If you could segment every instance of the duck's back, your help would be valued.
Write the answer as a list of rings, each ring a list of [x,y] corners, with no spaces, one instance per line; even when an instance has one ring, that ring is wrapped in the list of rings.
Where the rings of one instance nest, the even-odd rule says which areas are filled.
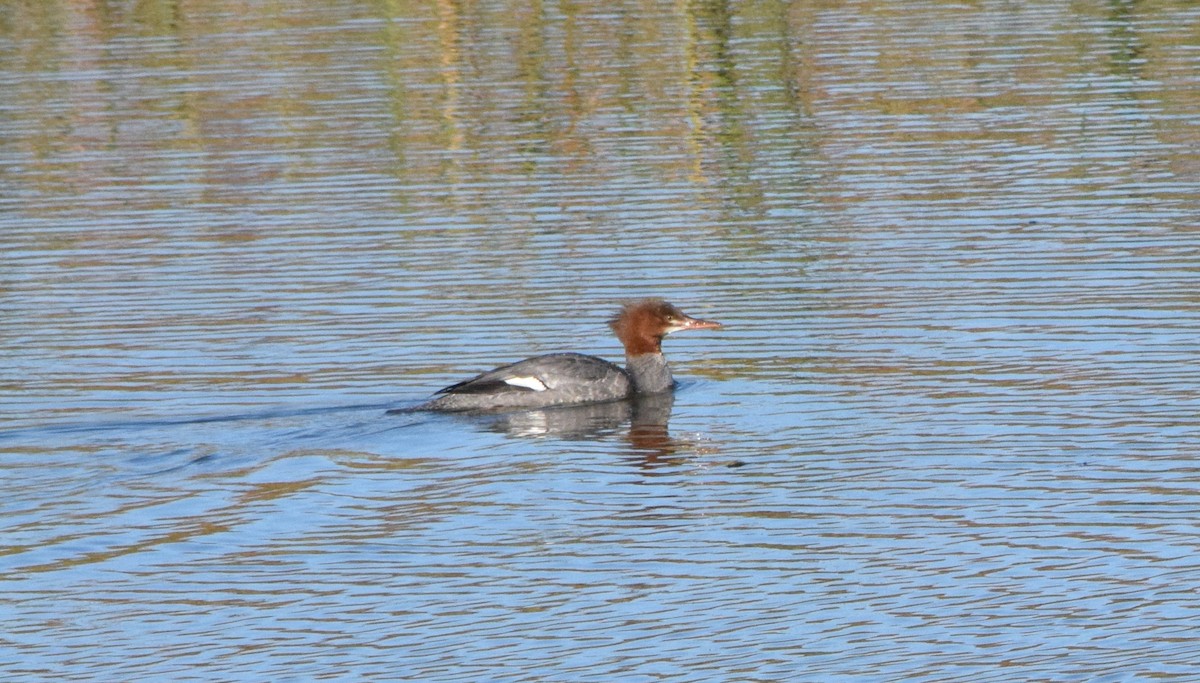
[[[441,390],[436,396],[417,409],[454,411],[471,410],[506,410],[618,400],[633,394],[633,386],[626,371],[615,364],[593,356],[574,353],[558,353],[535,357],[497,368]]]

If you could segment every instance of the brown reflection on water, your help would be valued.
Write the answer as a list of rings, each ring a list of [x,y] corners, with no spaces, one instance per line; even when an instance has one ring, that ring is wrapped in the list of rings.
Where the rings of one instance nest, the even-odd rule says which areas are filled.
[[[185,198],[235,206],[252,204],[260,185],[359,170],[387,155],[392,199],[413,208],[433,202],[463,215],[506,203],[507,188],[489,187],[498,175],[568,172],[562,183],[596,187],[617,173],[613,130],[627,130],[640,139],[639,174],[648,182],[678,179],[702,188],[725,187],[719,198],[737,212],[768,213],[781,188],[834,171],[844,171],[845,148],[946,142],[963,138],[962,120],[1059,98],[1034,84],[1093,79],[1093,63],[1075,58],[1081,52],[1108,50],[1113,78],[1178,81],[1186,32],[1147,28],[1133,7],[1110,7],[1102,18],[1108,34],[1067,30],[1062,45],[1034,43],[1027,30],[1046,21],[1088,19],[1055,9],[1013,6],[999,27],[976,25],[975,8],[944,8],[948,21],[974,30],[966,35],[895,30],[919,15],[869,1],[838,9],[772,1],[738,9],[726,2],[620,6],[610,12],[522,3],[466,6],[441,0],[432,6],[377,2],[349,11],[282,3],[271,6],[202,2],[179,4],[17,3],[0,28],[20,46],[9,50],[34,77],[9,94],[24,122],[14,141],[42,163],[21,176],[45,193],[84,194],[123,188],[126,206],[164,207]],[[1197,108],[1196,94],[1175,87],[1147,102],[1131,82],[1109,86],[1135,106],[1161,106],[1151,125],[1172,150],[1195,149],[1198,135],[1183,113]],[[968,132],[978,146],[1049,144],[1068,132],[1020,121]],[[151,157],[198,155],[201,173],[178,177],[169,197],[144,191],[168,170]],[[111,165],[100,152],[116,148],[150,158],[150,163]],[[857,116],[882,117],[857,140],[838,120]],[[109,49],[108,40],[131,31],[151,41],[135,49]],[[838,128],[837,145],[815,145],[823,119]],[[1196,165],[1195,154],[1168,154],[1165,161],[1182,173]],[[1140,173],[1164,163],[1157,155],[1128,166]],[[788,159],[773,159],[780,136],[789,140]],[[763,170],[781,162],[794,172],[763,177]],[[1074,97],[1082,105],[1096,92],[1083,87]],[[854,45],[877,45],[878,53],[860,54]],[[914,116],[930,119],[921,127],[909,125]],[[1093,172],[1084,164],[1065,173]],[[568,208],[582,199],[559,199]]]
[[[153,154],[201,154],[206,172],[200,179],[206,201],[242,204],[253,198],[253,186],[306,175],[316,167],[352,169],[362,165],[350,154],[328,156],[330,147],[375,158],[383,148],[391,155],[398,200],[433,198],[467,210],[451,187],[482,182],[518,167],[530,173],[562,168],[612,177],[613,129],[637,130],[644,144],[639,153],[645,178],[687,179],[700,185],[731,180],[745,187],[756,154],[745,124],[753,114],[746,109],[748,84],[736,75],[750,64],[763,64],[765,77],[783,80],[781,92],[794,99],[805,91],[791,86],[796,40],[788,34],[786,3],[771,3],[769,12],[752,16],[772,36],[756,55],[734,47],[733,11],[723,2],[621,8],[611,13],[523,4],[500,7],[439,2],[430,7],[386,2],[361,8],[362,15],[332,23],[333,12],[284,3],[273,7],[198,3],[127,14],[119,6],[51,2],[39,19],[19,13],[7,25],[12,32],[29,31],[44,47],[31,51],[40,67],[63,74],[52,83],[23,83],[17,97],[55,103],[52,107],[22,106],[22,113],[45,111],[51,116],[26,123],[42,137],[43,157],[114,145]],[[108,177],[116,168],[98,174],[92,158],[46,168],[47,174],[79,182]],[[106,49],[106,40],[131,29],[166,39],[124,52]],[[370,102],[369,110],[341,119],[325,115],[347,103]],[[149,180],[161,167],[123,168],[131,185]],[[389,93],[386,112],[370,94],[381,82]],[[56,112],[59,102],[75,110],[65,118]],[[430,183],[446,185],[426,195]]]

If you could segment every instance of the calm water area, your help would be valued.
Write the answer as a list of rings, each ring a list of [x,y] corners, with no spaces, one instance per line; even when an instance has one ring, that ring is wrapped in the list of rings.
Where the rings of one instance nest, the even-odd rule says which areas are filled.
[[[3,0],[0,11],[0,679],[19,681],[903,681],[1200,681],[1200,4],[1189,0],[769,1]],[[727,328],[672,337],[664,345],[681,385],[672,400],[485,416],[384,413],[488,368],[539,353],[574,351],[621,359],[606,322],[623,300],[657,295]]]

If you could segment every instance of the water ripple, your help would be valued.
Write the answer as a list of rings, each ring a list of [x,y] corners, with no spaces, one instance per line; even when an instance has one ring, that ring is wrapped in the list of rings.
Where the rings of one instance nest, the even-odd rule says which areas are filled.
[[[758,680],[1060,681],[1194,678],[1198,488],[1200,308],[1194,295],[1199,170],[1193,6],[1062,3],[691,4],[530,6],[497,2],[409,7],[281,2],[262,7],[211,0],[157,16],[151,4],[49,3],[0,11],[0,349],[0,502],[5,672],[24,680],[57,679]],[[621,299],[659,294],[727,329],[665,342],[681,385],[672,404],[498,416],[384,415],[468,374],[535,353],[569,350],[620,358],[605,322]]]

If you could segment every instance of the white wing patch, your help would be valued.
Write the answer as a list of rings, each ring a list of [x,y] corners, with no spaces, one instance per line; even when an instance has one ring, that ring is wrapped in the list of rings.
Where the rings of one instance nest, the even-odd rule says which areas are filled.
[[[514,386],[521,387],[537,391],[543,391],[547,390],[547,386],[540,380],[537,377],[527,376],[505,378],[504,383]]]

